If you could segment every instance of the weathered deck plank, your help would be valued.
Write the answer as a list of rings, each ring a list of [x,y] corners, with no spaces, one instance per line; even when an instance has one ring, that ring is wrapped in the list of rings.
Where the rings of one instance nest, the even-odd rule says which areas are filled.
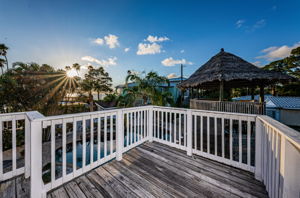
[[[114,160],[87,173],[55,189],[48,193],[47,197],[52,198],[96,198],[109,197],[113,198],[134,197],[145,197],[149,198],[158,197],[229,197],[235,198],[240,197],[267,197],[266,190],[262,183],[254,179],[254,174],[197,156],[190,157],[183,151],[157,143],[146,143],[129,151],[123,155],[123,161],[118,161]],[[30,182],[22,176],[0,183],[0,197],[16,198],[29,197]]]
[[[142,153],[139,155],[151,155],[154,159],[158,158],[162,164],[166,163],[166,166],[175,167],[179,170],[183,170],[183,172],[187,172],[193,175],[198,177],[203,180],[211,183],[235,194],[244,197],[249,197],[253,196],[264,197],[265,193],[264,188],[260,185],[255,185],[248,181],[250,180],[245,180],[234,177],[229,174],[224,174],[208,167],[193,163],[193,159],[186,156],[185,158],[181,158],[176,155],[172,155],[170,152],[166,152],[165,153],[163,149],[159,149],[152,147],[151,148],[145,145],[135,149]]]

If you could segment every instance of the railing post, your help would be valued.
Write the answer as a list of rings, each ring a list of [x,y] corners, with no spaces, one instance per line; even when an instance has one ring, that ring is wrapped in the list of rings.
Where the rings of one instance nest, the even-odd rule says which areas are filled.
[[[262,136],[264,132],[263,130],[263,126],[261,120],[257,117],[256,116],[255,129],[255,178],[260,181],[262,181],[262,161],[263,163],[262,154],[262,148],[261,150],[262,144]]]
[[[189,109],[187,111],[187,132],[186,130],[187,136],[187,155],[190,156],[192,155],[192,111],[193,110]]]
[[[123,112],[120,108],[117,113],[117,123],[116,140],[116,160],[120,161],[121,159],[122,161],[122,156],[124,144],[124,119]]]
[[[28,117],[26,115],[25,122],[25,178],[29,178],[30,176],[30,160],[31,150],[30,152],[31,142],[30,144],[31,139],[30,135],[31,135],[30,125],[30,121]]]
[[[153,107],[152,105],[149,109],[149,113],[148,126],[149,138],[149,142],[153,142]]]
[[[33,198],[39,198],[43,197],[43,193],[42,186],[43,188],[42,173],[42,126],[41,121],[36,121],[32,120],[30,124],[31,134],[30,139],[31,139],[30,143],[31,147],[30,152],[31,150],[31,166],[30,191],[31,189],[30,197]]]

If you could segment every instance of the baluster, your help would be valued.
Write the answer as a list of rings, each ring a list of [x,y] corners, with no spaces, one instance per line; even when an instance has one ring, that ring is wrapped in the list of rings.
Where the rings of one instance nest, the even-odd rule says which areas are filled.
[[[240,117],[239,120],[239,163],[242,163],[242,121]]]
[[[181,118],[181,113],[179,113],[179,136],[180,140],[179,138],[179,144],[182,145],[182,131]]]
[[[248,118],[247,123],[247,163],[249,167],[251,163],[251,151],[252,153],[251,148],[251,122]],[[257,136],[259,132],[258,132],[260,128],[262,127],[258,128],[258,130],[256,130],[256,134]],[[256,124],[259,127],[259,122],[257,119]],[[256,155],[258,154],[257,152]]]
[[[77,146],[76,142],[77,134],[77,123],[74,117],[73,120],[73,134],[72,132],[73,138],[72,146],[73,150],[73,161],[72,159],[73,165],[72,163],[73,171],[73,177],[75,177],[75,173],[77,168],[76,164],[77,166],[77,149],[76,151]]]
[[[113,120],[113,115],[110,115],[110,154],[114,153],[113,150],[113,130],[114,120],[113,122],[114,118]]]
[[[172,114],[173,113],[169,112],[169,142],[172,143]]]
[[[82,122],[82,134],[83,142],[82,149],[83,147],[82,151],[83,155],[82,162],[82,166],[83,170],[85,170],[86,162],[86,121],[85,117],[83,117]]]
[[[207,116],[207,153],[210,154],[210,118],[211,117]]]
[[[222,124],[221,122],[222,128],[222,135],[221,133],[222,137],[222,156],[224,159],[225,155],[225,147],[224,140],[225,142],[224,137],[225,130],[224,132],[225,124],[225,120],[223,116],[222,118],[222,122],[221,120]]]
[[[56,151],[55,146],[55,126],[54,121],[51,121],[51,183],[53,183],[54,182],[56,178],[55,177],[55,149]],[[31,144],[33,147],[32,143]]]
[[[154,138],[157,138],[157,111],[153,111],[153,117],[154,123],[153,121],[154,125],[153,127],[154,131]],[[150,110],[150,114],[151,116],[151,112]],[[150,119],[151,121],[151,117],[150,115]],[[150,132],[151,134],[151,131]]]
[[[177,140],[177,114],[175,111],[174,116],[174,143],[177,144],[178,143]]]
[[[214,124],[215,128],[214,127],[215,131],[214,145],[215,147],[215,155],[217,155],[217,150],[218,146],[216,145],[218,145],[217,138],[217,117],[214,117],[214,122],[215,120]]]
[[[232,143],[233,145],[232,135],[232,131],[233,125],[232,127],[233,123],[232,118],[229,119],[230,123],[230,138],[229,136],[230,140],[229,143],[230,141],[230,147],[229,145],[230,149],[230,160],[234,159],[233,158],[233,147]]]
[[[204,144],[203,137],[203,130],[204,122],[203,124],[204,120],[203,115],[201,115],[201,132],[200,136],[201,140],[201,150],[203,153],[203,142]]]
[[[126,147],[129,146],[129,113],[124,114],[126,115],[126,137],[127,135],[126,140]]]
[[[130,115],[130,145],[132,145],[133,141],[133,112],[131,112]]]
[[[275,175],[276,173],[275,180],[275,189],[274,187],[275,193],[275,198],[278,198],[279,196],[279,189],[280,187],[279,178],[280,172],[279,174],[280,168],[280,154],[279,156],[280,152],[280,137],[278,131],[276,131],[276,170]]]
[[[197,115],[194,115],[194,149],[197,150]]]
[[[16,160],[17,162],[16,155],[16,122],[15,115],[12,120],[12,169],[13,175],[16,175]]]
[[[270,185],[271,194],[270,192],[271,197],[274,197],[275,179],[275,173],[276,175],[275,170],[275,131],[276,130],[272,129],[272,140],[271,138],[272,145],[271,160],[272,167],[271,165],[270,169],[271,167],[271,187]]]
[[[62,174],[63,182],[65,182],[66,172],[66,120],[63,119],[62,122]]]
[[[187,115],[185,114],[183,114],[184,118],[184,145],[186,148],[187,144]]]
[[[190,108],[188,111],[187,109],[187,124],[186,122],[187,128],[186,132],[187,134],[187,155],[190,156],[192,155],[192,112]]]
[[[138,111],[138,141],[142,140],[141,139],[141,111]]]
[[[97,142],[98,160],[100,160],[101,156],[101,117],[98,116],[97,120],[98,118],[97,133],[97,140],[98,138]]]
[[[107,155],[107,116],[108,115],[104,114],[104,159]]]
[[[90,116],[90,166],[93,166],[94,158],[93,160],[94,156],[94,120],[93,116]]]

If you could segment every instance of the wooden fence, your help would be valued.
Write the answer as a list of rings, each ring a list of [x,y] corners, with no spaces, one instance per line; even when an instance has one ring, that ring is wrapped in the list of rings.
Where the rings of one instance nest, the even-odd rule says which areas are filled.
[[[203,100],[195,99],[191,99],[190,102],[190,108],[193,109],[205,110],[212,111],[231,112],[237,113],[254,114],[265,115],[265,104],[263,104],[256,102],[241,102],[221,101]]]

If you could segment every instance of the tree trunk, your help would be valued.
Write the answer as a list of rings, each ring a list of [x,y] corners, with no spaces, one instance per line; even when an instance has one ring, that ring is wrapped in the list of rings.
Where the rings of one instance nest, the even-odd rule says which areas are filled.
[[[3,67],[1,67],[2,74],[3,76]]]
[[[90,112],[94,111],[93,110],[93,96],[90,92],[89,95],[89,104]]]
[[[97,92],[98,102],[100,99],[100,94],[98,90]]]
[[[9,70],[8,61],[7,56],[4,56],[6,61],[7,71]]]

